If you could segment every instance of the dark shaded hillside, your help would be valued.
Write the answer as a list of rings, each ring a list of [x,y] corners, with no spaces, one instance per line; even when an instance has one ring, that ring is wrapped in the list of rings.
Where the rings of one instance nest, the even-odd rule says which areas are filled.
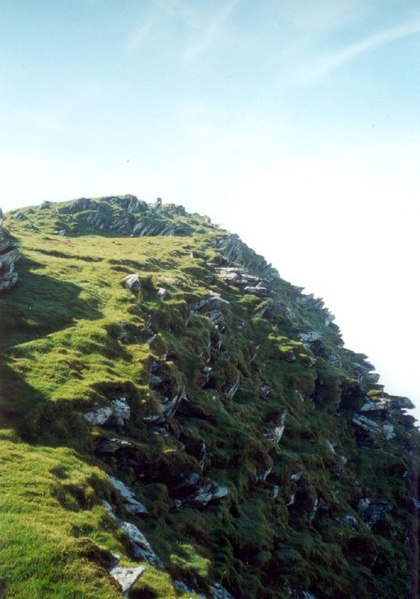
[[[276,271],[239,240],[200,216],[173,205],[148,205],[131,195],[44,205],[7,213],[3,235],[9,252],[19,246],[18,283],[0,296],[1,495],[0,565],[5,597],[110,598],[123,596],[150,598],[345,598],[416,598],[418,509],[418,432],[404,409],[412,407],[410,400],[387,395],[365,356],[346,349],[332,315],[320,301],[281,279]]]

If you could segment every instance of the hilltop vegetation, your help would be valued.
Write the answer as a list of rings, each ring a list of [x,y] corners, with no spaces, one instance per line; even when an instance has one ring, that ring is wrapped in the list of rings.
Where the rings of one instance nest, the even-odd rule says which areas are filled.
[[[0,296],[0,390],[1,412],[0,577],[4,598],[110,599],[123,596],[166,599],[178,597],[243,598],[415,598],[417,582],[418,462],[419,433],[403,410],[411,405],[408,399],[387,396],[366,357],[345,348],[335,321],[322,302],[280,278],[277,272],[239,240],[200,216],[173,205],[148,205],[131,195],[44,205],[7,213],[3,233],[20,252],[18,284]]]

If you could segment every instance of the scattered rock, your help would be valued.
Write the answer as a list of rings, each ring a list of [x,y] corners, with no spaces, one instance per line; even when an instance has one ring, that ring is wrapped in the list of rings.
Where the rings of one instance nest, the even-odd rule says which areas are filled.
[[[325,439],[325,444],[326,446],[332,454],[336,454],[335,447],[336,447],[334,443],[328,439]]]
[[[383,521],[388,513],[390,513],[393,509],[393,505],[387,501],[383,501],[373,502],[370,498],[367,497],[360,499],[360,500],[357,506],[357,510],[361,515],[362,519],[369,525],[375,525]]]
[[[160,287],[157,291],[158,297],[163,301],[165,300],[168,294],[168,290],[166,288]]]
[[[123,439],[116,437],[111,437],[109,438],[105,438],[100,441],[96,450],[96,453],[100,455],[113,454],[122,449],[130,448],[134,446],[129,442]]]
[[[121,531],[126,534],[130,542],[131,549],[135,557],[146,561],[158,569],[163,570],[165,569],[163,563],[154,551],[144,535],[134,524],[124,521],[116,517],[116,522]]]
[[[84,414],[84,418],[91,424],[96,426],[100,426],[105,424],[109,419],[113,413],[112,408],[108,407],[103,407],[95,410],[96,411],[89,412]]]
[[[108,424],[111,426],[124,426],[127,420],[129,420],[131,415],[131,411],[129,406],[125,397],[121,397],[113,400],[111,402],[112,407],[106,406],[98,408],[95,410],[84,414],[84,418],[91,424],[97,426],[102,426]]]
[[[136,568],[130,568],[118,566],[114,566],[109,572],[112,577],[120,584],[122,592],[124,597],[129,597],[129,592],[130,590],[141,576],[145,569],[142,565]]]
[[[188,586],[184,581],[180,580],[174,580],[174,584],[177,589],[184,595],[185,594],[189,594],[193,595],[199,599],[206,599],[206,596]]]
[[[18,280],[18,274],[15,270],[15,264],[21,257],[19,250],[15,246],[10,236],[0,222],[0,294],[11,290],[16,284]]]
[[[212,595],[212,599],[235,599],[232,594],[227,591],[223,586],[218,583],[214,583],[214,584],[210,586],[210,588]]]
[[[124,277],[122,281],[122,286],[127,289],[131,291],[134,295],[138,295],[141,291],[142,287],[141,279],[140,279],[139,275],[133,274],[129,274]]]
[[[124,506],[127,511],[132,514],[144,514],[148,513],[147,508],[136,499],[133,493],[123,482],[116,478],[110,475],[107,476],[109,480],[113,486],[119,493],[123,499]]]
[[[273,431],[265,434],[265,438],[270,441],[272,441],[278,444],[280,442],[285,430],[286,421],[287,417],[287,413],[288,412],[284,411],[280,419],[280,421],[278,425],[273,429]]]
[[[209,503],[220,500],[229,494],[227,487],[221,485],[215,481],[209,480],[198,485],[196,491],[191,495],[183,499],[176,500],[174,505],[200,505],[205,506]]]

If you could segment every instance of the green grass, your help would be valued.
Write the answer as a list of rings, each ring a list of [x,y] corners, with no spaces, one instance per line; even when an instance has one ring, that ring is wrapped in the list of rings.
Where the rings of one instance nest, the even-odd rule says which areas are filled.
[[[168,598],[182,596],[173,583],[176,578],[208,594],[211,582],[218,581],[239,596],[272,599],[284,595],[287,585],[312,592],[317,596],[379,596],[390,599],[407,591],[407,560],[404,532],[411,523],[403,508],[410,479],[409,444],[418,442],[398,424],[394,445],[380,440],[371,451],[358,448],[349,420],[369,389],[368,376],[357,383],[355,364],[365,359],[343,348],[337,327],[325,324],[326,309],[303,301],[300,291],[265,268],[263,259],[243,247],[243,260],[253,272],[268,275],[279,308],[260,313],[267,303],[226,284],[217,274],[216,267],[224,264],[223,253],[212,246],[226,234],[197,215],[186,215],[173,206],[149,218],[175,223],[180,236],[141,238],[96,234],[86,223],[86,214],[58,213],[53,205],[42,210],[34,207],[22,211],[38,229],[28,230],[26,221],[7,216],[7,226],[19,243],[23,257],[17,266],[21,280],[14,290],[0,299],[0,393],[1,409],[0,578],[5,584],[4,598],[58,597],[107,598],[122,596],[107,570],[112,553],[119,554],[126,565],[135,564],[127,542],[100,502],[111,501],[118,515],[138,525],[165,564],[165,573],[148,566],[132,592],[132,597]],[[229,488],[229,497],[202,508],[184,507],[174,511],[170,498],[171,488],[185,472],[200,470],[196,458],[183,450],[183,444],[204,439],[207,445],[206,475]],[[192,415],[177,414],[169,425],[170,436],[158,437],[149,431],[142,418],[159,413],[159,396],[147,383],[152,363],[164,357],[175,387],[185,387]],[[390,528],[374,532],[361,523],[357,532],[337,521],[344,513],[353,513],[358,499],[367,495],[397,504]],[[120,394],[129,398],[131,421],[123,432],[90,426],[82,416]],[[227,327],[223,333],[216,331],[206,316],[191,312],[190,305],[211,292],[219,292],[231,303],[225,315]],[[129,516],[105,475],[110,472],[130,485],[149,510],[149,516]],[[101,439],[115,435],[131,442],[140,468],[94,452]],[[299,332],[323,330],[321,356],[316,356],[298,340]],[[120,285],[124,274],[139,273],[144,290],[136,297]],[[279,446],[266,438],[287,411],[286,429]],[[316,497],[328,506],[311,520],[311,508]],[[104,215],[122,216],[119,208],[102,201]],[[256,482],[256,476],[271,466],[269,482]],[[364,563],[354,548],[361,544],[369,549]],[[342,367],[331,366],[326,359],[332,353],[340,358]],[[233,398],[227,393],[239,376],[241,384]],[[326,447],[326,437],[336,443],[336,456]],[[376,572],[369,564],[378,553],[382,555]],[[210,363],[212,370],[205,385],[203,368]],[[272,388],[267,396],[259,392],[263,382]],[[156,290],[167,288],[167,299],[161,301]],[[293,493],[300,499],[296,506],[287,506]],[[66,229],[66,237],[54,235],[56,229]],[[344,416],[337,416],[337,405],[341,400]],[[290,479],[296,472],[303,472],[300,481]],[[340,454],[349,458],[345,468],[340,460]],[[280,490],[274,499],[272,485]]]

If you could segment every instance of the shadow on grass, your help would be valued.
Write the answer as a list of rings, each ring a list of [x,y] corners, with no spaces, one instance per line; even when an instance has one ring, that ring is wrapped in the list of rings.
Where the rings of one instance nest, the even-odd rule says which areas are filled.
[[[71,325],[77,318],[92,320],[99,319],[102,315],[98,308],[98,301],[92,297],[87,301],[80,298],[83,288],[69,281],[65,281],[46,275],[30,272],[40,264],[26,259],[19,263],[19,281],[16,287],[0,298],[0,350],[2,354],[6,353],[10,348],[18,344],[34,340],[67,327]]]

